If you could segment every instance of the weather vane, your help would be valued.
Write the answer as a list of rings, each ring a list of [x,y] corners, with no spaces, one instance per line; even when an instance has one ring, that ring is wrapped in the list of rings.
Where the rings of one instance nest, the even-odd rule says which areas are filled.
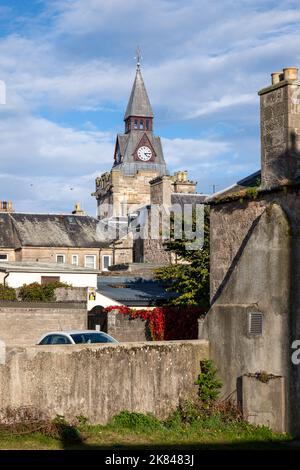
[[[135,58],[137,62],[137,67],[139,68],[141,64],[141,59],[142,59],[140,47],[138,45],[136,49],[136,54]]]

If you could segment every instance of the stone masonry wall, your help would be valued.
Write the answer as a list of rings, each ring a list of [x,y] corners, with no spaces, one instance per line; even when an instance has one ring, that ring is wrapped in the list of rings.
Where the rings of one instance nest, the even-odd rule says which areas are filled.
[[[37,346],[19,348],[8,348],[0,366],[0,411],[5,414],[5,408],[32,407],[51,417],[63,414],[68,420],[80,415],[87,417],[92,423],[106,423],[110,418],[124,410],[146,413],[151,413],[160,418],[165,418],[178,406],[180,398],[188,398],[196,395],[197,387],[194,383],[200,371],[200,361],[208,357],[208,342],[195,340],[191,341],[103,345]]]
[[[263,212],[265,205],[265,201],[246,201],[242,202],[238,201],[234,201],[229,204],[222,204],[210,207],[210,242],[211,250],[210,273],[210,280],[211,284],[210,289],[212,299],[225,276],[239,250],[255,219]]]
[[[146,322],[139,318],[133,319],[126,315],[116,313],[112,311],[107,314],[107,333],[116,339],[121,342],[130,342],[145,341],[150,338],[148,332],[147,334]]]
[[[287,214],[294,229],[295,236],[297,235],[300,227],[300,188],[294,187],[290,187],[283,191],[269,193],[263,194],[254,200],[250,199],[238,200],[216,205],[212,205],[210,211],[210,219],[211,231],[210,235],[211,245],[211,297],[213,297],[225,276],[239,250],[242,249],[242,245],[249,233],[250,229],[269,203],[275,202],[281,205]]]
[[[261,133],[262,167],[262,186],[266,188],[270,187],[284,181],[292,181],[300,175],[300,147],[299,143],[300,123],[300,112],[299,97],[300,83],[298,80],[291,83],[287,82],[283,82],[260,91]]]

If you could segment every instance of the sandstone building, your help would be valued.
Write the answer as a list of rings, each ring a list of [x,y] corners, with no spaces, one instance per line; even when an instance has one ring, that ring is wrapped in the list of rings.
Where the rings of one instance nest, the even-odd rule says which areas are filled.
[[[124,118],[125,126],[125,133],[117,135],[114,154],[114,162],[111,171],[96,179],[96,190],[94,194],[97,201],[99,219],[116,216],[126,216],[140,207],[150,203],[150,188],[149,183],[153,178],[166,175],[167,170],[160,138],[154,135],[153,130],[154,125],[153,120],[154,116],[143,80],[139,64],[138,63],[135,79]]]
[[[77,206],[77,213],[69,214],[38,214],[13,212],[11,204],[1,204],[0,219],[0,262],[23,261],[66,264],[101,270],[105,270],[111,263],[112,252],[108,242],[101,241],[97,229],[99,220],[86,215],[79,215]]]
[[[116,140],[112,170],[96,178],[96,188],[93,194],[97,200],[98,218],[109,225],[117,223],[121,235],[113,247],[119,246],[119,253],[123,252],[123,260],[120,254],[113,264],[134,262],[141,263],[155,263],[160,264],[175,261],[169,254],[164,251],[162,238],[153,239],[149,236],[144,239],[134,239],[133,233],[138,225],[140,231],[141,220],[149,219],[148,213],[154,205],[160,205],[166,212],[174,204],[178,205],[202,203],[205,199],[205,195],[196,193],[196,182],[188,180],[187,171],[178,171],[174,175],[170,175],[167,169],[160,137],[154,135],[154,116],[142,76],[140,65],[138,62],[134,83],[124,117],[125,129],[123,134],[118,134]],[[128,226],[128,236],[122,236],[122,226]]]

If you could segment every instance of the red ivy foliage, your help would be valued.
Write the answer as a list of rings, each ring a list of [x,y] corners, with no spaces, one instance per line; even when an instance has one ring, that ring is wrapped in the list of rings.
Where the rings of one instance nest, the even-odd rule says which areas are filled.
[[[142,309],[138,310],[123,306],[112,306],[105,309],[108,312],[114,310],[120,314],[127,315],[131,318],[140,318],[143,320],[148,322],[148,325],[152,339],[156,341],[163,340],[196,339],[197,339],[198,327],[198,318],[206,313],[202,307],[190,306],[183,307],[177,306],[170,306],[156,307],[152,309]]]

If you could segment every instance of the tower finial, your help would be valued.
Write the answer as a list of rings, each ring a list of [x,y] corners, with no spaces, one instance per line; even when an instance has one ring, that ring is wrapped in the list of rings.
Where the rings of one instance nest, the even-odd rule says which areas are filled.
[[[136,50],[136,54],[135,58],[137,62],[137,69],[139,69],[140,68],[142,56],[141,55],[141,50],[139,46],[137,46]]]

